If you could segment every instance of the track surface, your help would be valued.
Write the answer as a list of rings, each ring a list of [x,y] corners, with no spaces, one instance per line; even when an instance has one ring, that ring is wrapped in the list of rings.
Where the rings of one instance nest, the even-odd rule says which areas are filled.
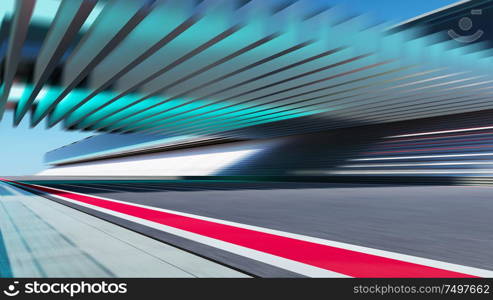
[[[120,182],[44,184],[52,187],[204,216],[337,241],[474,267],[493,270],[493,229],[491,218],[493,214],[493,188],[486,187],[438,186],[413,186],[339,185],[295,183],[181,182],[124,183]],[[239,261],[234,256],[218,253],[215,249],[181,241],[169,237],[171,243],[176,243],[190,250],[262,276],[289,276],[293,275],[250,261]],[[151,230],[145,234],[155,235]]]

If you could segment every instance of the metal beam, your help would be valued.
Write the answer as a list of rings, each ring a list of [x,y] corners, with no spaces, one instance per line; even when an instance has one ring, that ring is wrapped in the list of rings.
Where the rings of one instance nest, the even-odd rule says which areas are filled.
[[[44,85],[47,81],[55,68],[76,36],[85,21],[93,9],[98,0],[87,0],[85,1],[62,1],[39,54],[36,62],[35,71],[34,87],[30,95],[25,103],[19,103],[14,119],[14,124],[18,125],[25,114],[29,109]]]
[[[0,120],[2,119],[5,109],[5,105],[8,99],[21,56],[22,50],[36,1],[36,0],[15,1],[15,11],[12,25],[10,32],[9,42],[5,65],[3,86],[0,98]]]

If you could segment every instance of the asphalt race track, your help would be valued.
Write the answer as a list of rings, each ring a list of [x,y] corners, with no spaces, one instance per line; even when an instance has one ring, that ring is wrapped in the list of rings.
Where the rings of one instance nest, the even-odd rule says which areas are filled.
[[[230,221],[340,242],[410,255],[472,267],[493,270],[491,255],[493,251],[493,229],[489,225],[493,211],[493,187],[443,186],[406,186],[319,184],[313,183],[209,182],[173,181],[169,182],[90,182],[43,184],[50,187],[207,217]],[[166,242],[257,276],[300,276],[294,273],[197,243],[141,226],[75,205],[77,208]]]

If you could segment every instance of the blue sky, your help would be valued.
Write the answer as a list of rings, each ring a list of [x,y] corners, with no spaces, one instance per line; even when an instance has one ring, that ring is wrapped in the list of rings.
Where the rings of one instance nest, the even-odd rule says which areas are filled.
[[[48,129],[42,123],[35,128],[29,128],[28,124],[28,120],[24,120],[17,128],[12,127],[12,114],[7,112],[0,124],[0,176],[19,175],[28,175],[37,173],[46,167],[43,162],[43,157],[46,152],[84,138],[91,135],[90,133],[70,132],[65,132],[59,127]],[[457,2],[456,0],[309,0],[316,4],[341,5],[344,9],[350,13],[367,13],[379,21],[387,21],[391,23],[398,23],[408,19],[450,4]],[[0,12],[2,9],[3,3],[0,7]]]
[[[7,112],[0,124],[0,176],[27,175],[35,174],[45,168],[43,161],[43,157],[46,152],[84,138],[92,134],[86,133],[72,132],[64,131],[57,127],[46,129],[43,123],[34,128],[29,128],[28,117],[16,129],[12,125],[12,112]]]

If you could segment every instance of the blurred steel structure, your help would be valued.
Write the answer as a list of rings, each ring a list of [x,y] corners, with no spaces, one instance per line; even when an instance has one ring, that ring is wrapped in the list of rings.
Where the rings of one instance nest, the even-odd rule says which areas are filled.
[[[191,135],[233,137],[235,132],[255,126],[277,124],[275,135],[302,133],[304,129],[281,126],[285,120],[317,120],[311,130],[328,129],[389,122],[493,108],[491,97],[493,82],[490,42],[484,38],[468,43],[452,39],[446,31],[430,30],[436,22],[456,29],[458,16],[481,10],[481,14],[470,17],[486,19],[491,15],[492,1],[462,2],[458,5],[389,30],[384,24],[375,25],[363,16],[346,17],[336,9],[315,8],[306,1],[236,1],[224,0],[196,1],[188,0],[158,1],[140,0],[117,1],[78,0],[74,1],[24,0],[15,2],[11,12],[4,16],[1,33],[4,68],[0,113],[4,110],[7,98],[15,106],[14,123],[18,124],[30,111],[32,127],[46,119],[49,127],[61,122],[68,129],[127,133],[132,132],[160,134],[176,137]],[[255,130],[250,137],[258,137]]]

